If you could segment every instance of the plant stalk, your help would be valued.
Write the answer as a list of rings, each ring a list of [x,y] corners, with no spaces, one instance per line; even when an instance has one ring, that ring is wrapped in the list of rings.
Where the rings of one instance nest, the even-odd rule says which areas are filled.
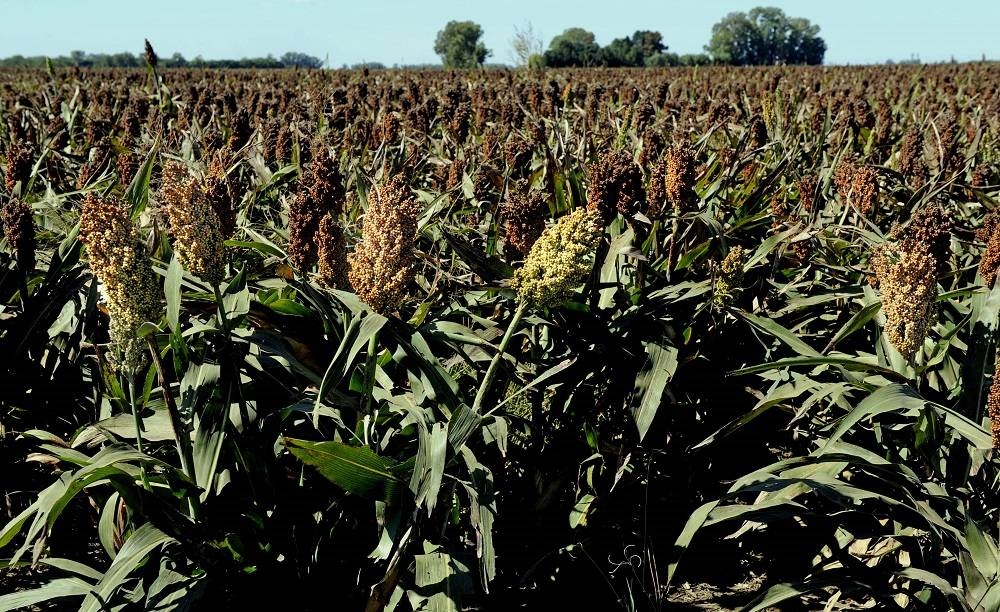
[[[157,372],[164,400],[174,433],[175,441],[181,465],[182,470],[192,482],[197,482],[196,475],[194,468],[193,453],[188,430],[184,423],[179,410],[173,397],[170,393],[164,365],[154,336],[150,334],[147,338],[149,347]],[[200,514],[200,500],[196,496],[188,499],[191,517],[197,519]]]
[[[143,430],[142,421],[139,412],[139,373],[133,373],[130,377],[130,405],[134,421],[136,441],[136,448],[140,454],[144,454],[142,435]],[[140,475],[143,486],[147,491],[151,491],[151,487],[147,475],[144,464],[140,464]]]
[[[214,285],[213,288],[217,304],[218,314],[220,325],[222,326],[224,331],[228,333],[230,331],[228,318],[226,314],[222,293],[218,285]]]
[[[472,410],[477,414],[481,412],[482,405],[489,391],[496,374],[499,364],[514,333],[527,309],[527,302],[520,302],[516,310],[496,353],[490,363],[484,377],[473,403]]]
[[[377,331],[370,336],[368,343],[366,361],[364,376],[362,406],[361,414],[366,415],[371,413],[372,395],[375,380],[376,354],[379,333]]]

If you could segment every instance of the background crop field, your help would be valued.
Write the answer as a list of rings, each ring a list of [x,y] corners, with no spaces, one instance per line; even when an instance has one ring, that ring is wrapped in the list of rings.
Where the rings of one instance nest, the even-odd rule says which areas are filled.
[[[557,601],[568,609],[814,609],[997,610],[1000,606],[998,549],[1000,382],[994,382],[1000,268],[1000,64],[922,66],[446,71],[278,71],[17,69],[0,70],[0,490],[0,611],[40,605],[47,609],[256,609],[276,594],[294,609],[508,610]]]

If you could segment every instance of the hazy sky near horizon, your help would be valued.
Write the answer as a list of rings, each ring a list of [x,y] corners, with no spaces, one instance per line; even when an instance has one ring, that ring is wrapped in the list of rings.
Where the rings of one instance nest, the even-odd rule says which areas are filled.
[[[142,52],[143,39],[148,37],[161,57],[179,52],[188,58],[237,58],[298,51],[328,59],[331,66],[368,61],[396,64],[438,63],[433,47],[435,35],[450,20],[474,20],[485,29],[484,43],[494,52],[490,62],[511,63],[510,40],[516,28],[530,24],[547,46],[550,39],[568,27],[582,27],[594,32],[600,45],[639,29],[660,30],[671,52],[698,53],[710,37],[711,26],[730,11],[746,11],[758,5],[778,6],[791,16],[804,17],[819,25],[828,46],[826,64],[879,63],[916,57],[925,62],[956,60],[1000,59],[1000,0],[952,0],[944,3],[921,0],[843,0],[828,2],[801,0],[697,0],[641,0],[553,2],[546,0],[445,1],[417,2],[400,0],[175,0],[154,3],[143,0],[0,0],[4,26],[0,36],[0,56],[63,55],[77,49],[93,52]]]

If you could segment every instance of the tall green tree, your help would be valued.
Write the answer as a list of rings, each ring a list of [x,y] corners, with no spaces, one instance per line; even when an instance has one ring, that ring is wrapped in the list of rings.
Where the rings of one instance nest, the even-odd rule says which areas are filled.
[[[574,27],[566,30],[551,41],[548,49],[544,55],[545,65],[552,67],[567,67],[598,66],[603,64],[602,49],[596,42],[594,34],[584,29]]]
[[[821,64],[826,50],[826,44],[819,35],[820,27],[803,18],[790,18],[781,9],[773,7],[756,7],[748,13],[732,12],[713,26],[711,40],[705,48],[715,62],[734,65]]]
[[[481,26],[471,21],[449,21],[443,29],[438,32],[434,47],[434,51],[441,57],[443,65],[447,68],[460,69],[475,68],[481,66],[492,53],[481,41],[483,30]]]
[[[649,64],[655,65],[659,62],[655,57],[666,51],[667,47],[663,42],[662,34],[655,31],[635,31],[631,37],[614,39],[609,45],[602,50],[603,58],[606,65],[614,67],[640,67]]]

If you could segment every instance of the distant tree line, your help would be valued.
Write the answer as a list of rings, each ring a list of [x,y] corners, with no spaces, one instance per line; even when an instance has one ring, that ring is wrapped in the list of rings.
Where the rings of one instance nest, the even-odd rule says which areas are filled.
[[[747,13],[731,12],[713,26],[711,38],[703,53],[678,55],[669,51],[660,32],[651,30],[637,30],[632,35],[615,39],[603,47],[598,44],[593,33],[580,27],[569,28],[553,38],[544,52],[541,40],[530,27],[516,30],[511,43],[512,55],[519,65],[533,68],[550,67],[642,67],[695,66],[712,64],[735,65],[822,64],[827,45],[819,35],[819,27],[806,19],[789,17],[779,8],[758,6]],[[482,68],[492,53],[481,40],[484,34],[481,26],[471,21],[449,21],[435,39],[434,50],[441,58],[443,67],[450,69]],[[187,61],[179,52],[158,61],[161,67],[222,68],[322,68],[324,61],[304,53],[288,52],[276,59],[273,55],[256,58],[206,60],[199,56]],[[0,67],[45,67],[48,59],[53,67],[140,67],[145,65],[144,56],[126,52],[113,54],[94,54],[74,50],[69,56],[54,57],[17,55],[0,60]],[[376,61],[354,66],[375,69],[385,67]]]
[[[288,52],[277,58],[270,54],[264,57],[236,59],[205,59],[199,56],[189,60],[179,53],[175,53],[171,56],[159,58],[158,66],[170,68],[238,68],[273,69],[297,67],[318,69],[324,65],[323,60],[300,52]],[[16,55],[6,58],[0,59],[0,67],[28,67],[41,68],[45,67],[47,58],[53,67],[79,67],[102,68],[137,67],[146,66],[143,54],[134,54],[126,52],[110,54],[100,53],[87,53],[83,51],[72,51],[70,55],[53,57]]]
[[[713,62],[707,54],[691,54],[679,55],[675,53],[669,53],[661,33],[648,30],[635,31],[630,37],[617,38],[605,47],[598,45],[592,32],[579,28],[570,28],[554,38],[540,59],[543,65],[551,67],[644,67],[705,65]]]
[[[705,47],[706,53],[681,55],[670,53],[659,32],[647,30],[635,31],[631,37],[616,38],[604,48],[597,44],[593,33],[581,28],[570,28],[554,38],[541,58],[543,65],[555,67],[585,66],[632,67],[690,66],[712,64],[735,65],[821,64],[826,50],[826,43],[818,36],[819,27],[802,18],[791,18],[778,8],[757,7],[748,13],[730,13],[713,27],[711,40]]]
[[[637,30],[631,36],[613,39],[607,46],[600,46],[592,32],[578,27],[569,28],[553,38],[546,49],[542,51],[542,43],[529,24],[525,29],[516,28],[510,43],[513,58],[518,65],[534,68],[547,67],[640,67],[691,66],[712,64],[735,65],[822,64],[827,45],[819,35],[819,27],[802,18],[790,18],[780,9],[772,7],[757,7],[747,13],[739,12],[730,13],[713,27],[710,42],[704,47],[705,53],[679,55],[669,52],[661,33],[653,30]],[[470,21],[451,21],[437,35],[434,48],[441,58],[444,67],[457,69],[481,67],[491,52],[481,41],[483,34],[482,26]]]

